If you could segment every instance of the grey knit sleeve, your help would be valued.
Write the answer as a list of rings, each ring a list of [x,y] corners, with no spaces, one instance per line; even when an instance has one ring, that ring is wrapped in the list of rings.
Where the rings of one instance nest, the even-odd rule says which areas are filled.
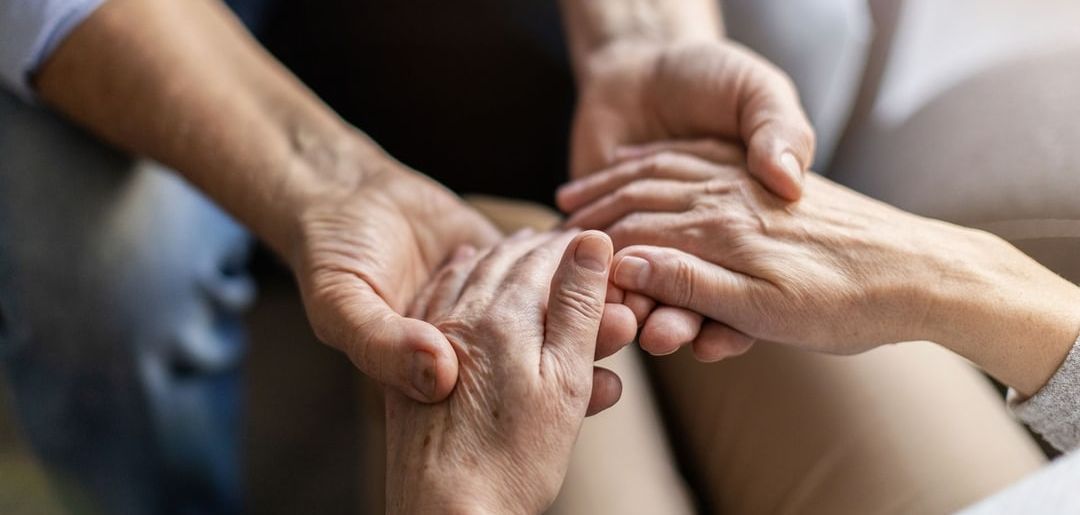
[[[1050,443],[1060,450],[1067,451],[1080,446],[1080,338],[1078,338],[1062,365],[1041,390],[1026,400],[1021,399],[1017,392],[1010,390],[1008,396],[1008,402],[1013,413],[1034,430],[1039,433]]]

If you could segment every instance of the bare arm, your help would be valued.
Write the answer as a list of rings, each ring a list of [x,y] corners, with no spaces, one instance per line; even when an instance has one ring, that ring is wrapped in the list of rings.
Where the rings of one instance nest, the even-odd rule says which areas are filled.
[[[339,119],[272,58],[246,32],[220,2],[213,1],[110,0],[75,30],[44,65],[34,80],[43,100],[111,143],[137,154],[150,156],[174,168],[252,228],[281,253],[289,253],[297,230],[295,216],[307,200],[324,189],[352,185],[380,152]]]
[[[49,104],[106,141],[135,154],[147,156],[172,167],[254,231],[287,259],[298,279],[308,316],[319,339],[347,354],[362,371],[418,400],[433,401],[446,397],[457,381],[457,358],[444,335],[429,324],[400,315],[433,270],[460,244],[487,246],[499,236],[494,227],[441,186],[393,160],[357,130],[342,121],[256,43],[221,2],[210,0],[110,0],[74,30],[42,66],[34,80],[40,96]]]

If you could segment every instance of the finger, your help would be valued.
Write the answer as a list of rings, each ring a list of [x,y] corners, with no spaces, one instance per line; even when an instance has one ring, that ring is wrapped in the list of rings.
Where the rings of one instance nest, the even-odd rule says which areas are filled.
[[[596,343],[595,360],[600,360],[617,352],[632,342],[637,334],[638,323],[632,311],[626,305],[609,302],[605,304]]]
[[[802,194],[802,173],[813,161],[814,143],[813,130],[801,106],[795,86],[785,73],[751,51],[736,44],[726,44],[728,51],[718,52],[707,45],[692,47],[665,62],[658,74],[662,79],[661,90],[670,101],[660,106],[660,114],[674,133],[738,135],[747,146],[748,168],[753,175],[774,193],[788,200],[797,200]],[[798,166],[792,166],[785,154],[791,154]],[[700,70],[711,70],[718,72],[701,74]]]
[[[485,298],[499,290],[508,274],[517,267],[519,259],[537,248],[553,240],[558,239],[564,242],[569,240],[572,234],[563,232],[534,234],[529,230],[523,230],[500,243],[490,250],[483,256],[465,279],[464,286],[459,296],[459,301],[463,301],[467,298]],[[550,273],[542,276],[550,277]]]
[[[586,416],[591,416],[599,413],[613,406],[620,399],[622,391],[622,385],[620,377],[614,372],[608,369],[601,367],[593,367],[592,392],[586,412]]]
[[[467,279],[471,272],[475,268],[482,256],[472,249],[472,252],[466,252],[440,272],[440,279],[433,291],[424,315],[424,320],[431,321],[437,321],[446,315],[457,303],[464,288]]]
[[[697,183],[654,179],[644,179],[626,185],[575,211],[565,222],[563,226],[590,229],[604,229],[629,214],[635,212],[681,212],[690,209],[701,190]]]
[[[746,321],[746,315],[759,305],[768,305],[767,300],[771,297],[772,285],[763,281],[705,261],[695,256],[676,249],[660,247],[635,246],[621,250],[613,266],[612,281],[627,291],[644,294],[663,304],[686,308],[713,319],[725,322],[737,328],[737,323]]]
[[[463,245],[457,248],[449,259],[440,269],[434,277],[428,281],[414,299],[408,311],[408,317],[413,318],[430,320],[427,314],[436,290],[453,272],[456,265],[466,261],[476,255],[476,248],[470,245]]]
[[[766,74],[759,76],[760,85],[756,89],[760,94],[750,96],[740,123],[748,149],[747,164],[749,171],[771,191],[782,198],[793,201],[801,198],[805,172],[812,163],[815,146],[814,132],[801,106],[796,90],[787,77],[781,74]]]
[[[747,163],[749,171],[772,192],[782,198],[791,201],[801,198],[805,176],[812,161],[812,152],[814,137],[808,124],[804,126],[805,121],[789,121],[775,120],[764,125],[752,135],[749,144],[749,157]]]
[[[653,311],[642,329],[639,344],[644,351],[656,356],[661,356],[671,354],[683,346],[692,342],[698,336],[704,318],[698,313],[681,308],[669,306],[660,306]]]
[[[599,231],[588,231],[577,236],[568,246],[552,279],[547,310],[543,355],[554,362],[556,372],[564,385],[576,385],[585,389],[588,385],[581,382],[590,380],[589,374],[593,361],[599,328],[605,305],[604,297],[607,287],[612,250],[610,239]]]
[[[613,284],[609,282],[608,285],[605,301],[609,303],[623,303],[624,297],[624,291]]]
[[[701,221],[696,217],[688,216],[686,212],[673,213],[665,212],[658,213],[646,212],[637,212],[628,215],[610,226],[605,231],[611,238],[617,250],[636,245],[649,245],[653,246],[682,248],[695,243],[693,239],[685,238],[685,230],[701,225]]]
[[[704,362],[715,362],[740,355],[748,351],[755,343],[755,339],[722,323],[710,320],[705,323],[699,335],[694,340],[692,344],[693,353],[698,360]]]
[[[624,292],[624,298],[623,302],[633,313],[639,327],[643,326],[646,322],[648,317],[656,306],[655,301],[648,297],[634,292]]]
[[[458,361],[452,346],[443,333],[428,323],[399,315],[366,282],[344,283],[337,279],[327,279],[327,284],[334,284],[338,292],[331,306],[320,307],[313,304],[308,314],[320,340],[344,352],[359,369],[378,382],[389,386],[416,400],[423,402],[437,402],[445,398],[457,383]]]
[[[744,166],[746,159],[746,155],[743,144],[709,138],[707,139],[660,141],[641,145],[625,146],[620,147],[615,150],[615,162],[619,163],[651,156],[663,153],[678,153],[692,155],[714,163],[738,166]]]
[[[729,168],[692,155],[669,152],[663,152],[639,159],[625,162],[562,186],[558,191],[556,197],[557,204],[564,212],[571,213],[628,184],[645,179],[662,179],[685,182],[694,182],[711,179],[720,175],[732,175],[733,171]]]

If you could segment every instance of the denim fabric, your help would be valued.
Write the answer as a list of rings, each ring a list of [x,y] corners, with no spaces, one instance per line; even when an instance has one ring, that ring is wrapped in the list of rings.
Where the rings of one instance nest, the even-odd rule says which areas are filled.
[[[170,172],[153,163],[133,160],[109,149],[52,114],[0,92],[0,358],[21,427],[69,504],[78,509],[120,514],[165,513],[233,513],[239,511],[240,360],[244,347],[240,314],[254,298],[253,281],[243,272],[250,239],[242,228]]]

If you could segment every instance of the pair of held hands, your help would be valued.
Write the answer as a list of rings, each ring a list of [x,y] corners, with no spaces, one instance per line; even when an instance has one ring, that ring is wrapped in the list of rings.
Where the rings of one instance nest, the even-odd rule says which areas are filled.
[[[288,257],[300,283],[310,321],[320,339],[347,354],[363,373],[420,401],[444,400],[457,382],[458,361],[448,340],[429,323],[404,316],[411,302],[433,273],[460,245],[489,248],[503,236],[487,221],[443,187],[382,154],[366,159],[368,168],[354,187],[328,192],[304,211],[294,254]],[[741,47],[725,41],[660,45],[619,45],[603,51],[582,81],[571,141],[572,176],[579,178],[612,165],[620,148],[644,141],[658,141],[706,136],[740,141],[745,147],[749,172],[784,198],[795,199],[800,195],[802,171],[813,158],[813,135],[790,80],[774,67]]]
[[[1076,304],[1077,289],[990,234],[913,216],[802,171],[812,159],[813,136],[790,82],[769,64],[730,43],[695,43],[616,54],[583,80],[572,143],[572,182],[558,192],[558,203],[570,216],[565,226],[604,231],[519,234],[508,239],[446,188],[382,155],[352,189],[331,192],[302,218],[298,254],[290,256],[313,327],[322,340],[346,353],[361,370],[388,387],[388,502],[393,512],[539,512],[555,498],[583,417],[616,403],[622,387],[616,375],[592,364],[628,343],[641,326],[640,345],[652,354],[667,354],[689,343],[700,360],[713,361],[744,352],[758,339],[846,355],[900,340],[932,340],[956,350],[1023,392],[1032,394],[1061,360],[1046,359],[1041,374],[1028,374],[1007,349],[1019,329],[1071,320],[1061,307]],[[971,342],[1004,344],[965,348]]]
[[[699,355],[714,359],[744,351],[755,332],[714,312],[721,297],[708,298],[704,286],[685,292],[652,290],[668,273],[685,274],[680,255],[659,248],[631,247],[612,262],[612,245],[665,244],[663,232],[682,231],[677,247],[703,257],[702,267],[724,246],[712,234],[729,229],[709,218],[711,211],[721,212],[719,220],[751,220],[755,209],[780,209],[802,193],[804,167],[812,160],[813,136],[789,80],[769,64],[731,43],[697,43],[652,50],[635,50],[612,56],[583,83],[572,142],[572,175],[580,180],[559,193],[560,206],[574,213],[570,224],[609,231],[523,235],[504,240],[495,228],[440,185],[386,157],[350,190],[337,192],[304,214],[300,255],[292,256],[310,319],[320,339],[345,352],[361,370],[387,386],[390,505],[405,511],[472,501],[461,509],[537,512],[554,498],[583,415],[607,408],[617,400],[622,386],[614,373],[593,366],[594,357],[612,353],[631,340],[643,322],[642,346],[663,353],[691,341]],[[628,256],[651,258],[647,251],[672,260],[655,262],[642,287],[624,280],[634,267]],[[709,135],[741,142],[736,147],[687,138]],[[635,190],[661,180],[665,189],[638,195]],[[634,147],[638,141],[685,141]],[[679,281],[703,279],[679,275]]]
[[[630,341],[641,324],[640,345],[656,355],[690,344],[698,358],[710,361],[745,352],[758,338],[833,353],[856,353],[884,343],[910,340],[969,341],[1069,302],[1074,289],[1015,249],[987,234],[913,216],[801,171],[812,158],[813,138],[789,81],[769,65],[731,44],[710,43],[631,53],[612,59],[584,82],[572,140],[573,182],[558,191],[558,204],[571,215],[565,226],[605,231],[523,234],[507,239],[451,192],[385,156],[352,189],[336,191],[304,215],[299,255],[291,256],[312,325],[321,339],[346,353],[361,370],[387,386],[388,494],[392,511],[464,511],[539,512],[554,499],[582,418],[614,404],[621,391],[617,376],[592,364]],[[996,285],[1022,283],[1063,294],[1032,297]],[[966,302],[979,297],[998,299],[989,310]]]
[[[950,259],[979,251],[947,233],[961,229],[915,217],[808,174],[805,198],[793,204],[772,193],[746,172],[738,147],[707,141],[656,144],[628,150],[610,168],[565,186],[559,193],[559,204],[573,213],[565,224],[602,230],[518,234],[482,253],[469,246],[457,251],[418,296],[409,314],[432,323],[449,340],[459,358],[459,382],[445,403],[423,404],[394,391],[387,393],[390,507],[403,512],[452,509],[523,513],[543,511],[558,491],[582,418],[615,404],[622,389],[617,375],[592,363],[626,345],[642,323],[641,346],[654,354],[667,354],[689,343],[700,360],[713,361],[745,352],[758,338],[833,353],[857,353],[875,345],[930,336],[912,333],[912,316],[917,316],[925,299],[906,294],[913,283],[927,282],[939,271],[915,243],[929,230],[947,231],[931,241],[955,244]]]

